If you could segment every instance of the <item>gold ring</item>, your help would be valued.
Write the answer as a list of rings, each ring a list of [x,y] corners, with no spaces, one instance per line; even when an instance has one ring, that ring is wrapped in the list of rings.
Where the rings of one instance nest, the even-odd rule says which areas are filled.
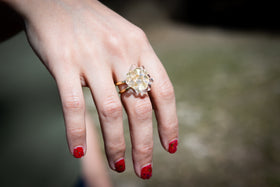
[[[144,67],[145,66],[137,67],[134,65],[133,65],[130,67],[130,71],[126,74],[126,78],[124,81],[120,81],[115,83],[116,86],[125,85],[127,86],[123,89],[118,92],[121,94],[125,92],[130,89],[131,89],[135,92],[136,96],[143,96],[148,94],[148,90],[149,92],[151,89],[151,85],[153,81],[153,80],[147,72]]]

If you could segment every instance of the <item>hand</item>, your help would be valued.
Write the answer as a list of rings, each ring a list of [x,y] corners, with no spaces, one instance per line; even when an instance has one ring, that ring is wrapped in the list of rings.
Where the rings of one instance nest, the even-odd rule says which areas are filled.
[[[177,146],[178,126],[173,87],[164,68],[151,47],[143,31],[97,1],[93,0],[83,0],[79,1],[73,0],[23,0],[14,2],[14,7],[25,17],[27,36],[34,50],[56,80],[62,103],[69,149],[75,157],[82,157],[86,150],[85,102],[83,97],[82,86],[89,86],[99,115],[104,141],[107,158],[110,166],[113,170],[122,171],[124,166],[123,158],[125,157],[125,142],[123,132],[122,104],[128,115],[131,136],[134,168],[137,175],[145,179],[151,176],[153,142],[152,109],[154,109],[158,123],[158,128],[161,142],[164,149],[172,153],[176,151]],[[132,64],[144,65],[154,80],[149,96],[143,97],[126,96],[123,93],[120,100],[114,83],[125,79],[126,74]]]

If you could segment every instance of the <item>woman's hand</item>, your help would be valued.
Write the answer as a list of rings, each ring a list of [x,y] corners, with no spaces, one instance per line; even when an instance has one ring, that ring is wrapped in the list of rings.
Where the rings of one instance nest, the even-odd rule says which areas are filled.
[[[10,4],[25,17],[27,35],[31,45],[42,61],[56,80],[62,102],[68,143],[70,150],[75,157],[82,157],[86,152],[85,103],[81,86],[89,86],[100,118],[106,153],[109,164],[112,169],[120,172],[124,170],[125,144],[123,131],[122,106],[125,108],[129,121],[132,145],[134,167],[137,175],[147,180],[151,175],[153,142],[152,109],[154,109],[158,123],[159,135],[164,149],[172,153],[176,151],[177,147],[178,128],[173,87],[164,68],[151,47],[143,31],[97,1],[93,0],[11,0]],[[154,80],[149,96],[144,97],[126,96],[122,93],[121,100],[113,83],[124,80],[131,64],[144,65]]]

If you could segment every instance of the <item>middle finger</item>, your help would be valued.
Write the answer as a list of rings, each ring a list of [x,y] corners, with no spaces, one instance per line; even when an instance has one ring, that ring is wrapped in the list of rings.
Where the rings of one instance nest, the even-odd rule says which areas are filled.
[[[114,85],[111,74],[111,70],[106,66],[101,66],[98,71],[95,72],[95,74],[87,77],[89,84],[98,112],[101,125],[102,131],[105,147],[106,155],[108,159],[110,167],[114,170],[119,172],[123,172],[125,168],[124,158],[125,150],[125,144],[123,131],[122,120],[122,106]],[[94,69],[93,67],[89,69]],[[90,73],[86,73],[89,75]]]

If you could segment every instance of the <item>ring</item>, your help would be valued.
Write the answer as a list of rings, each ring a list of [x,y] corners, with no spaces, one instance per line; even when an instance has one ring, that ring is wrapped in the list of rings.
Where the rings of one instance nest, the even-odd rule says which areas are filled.
[[[135,92],[136,96],[143,96],[148,94],[148,90],[149,92],[151,89],[151,85],[153,81],[153,80],[147,72],[144,67],[145,66],[137,67],[134,65],[133,64],[130,68],[130,71],[126,74],[126,78],[124,81],[120,81],[114,84],[117,86],[126,84],[127,87],[119,91],[120,95],[121,94],[125,92],[130,89],[131,89]]]

